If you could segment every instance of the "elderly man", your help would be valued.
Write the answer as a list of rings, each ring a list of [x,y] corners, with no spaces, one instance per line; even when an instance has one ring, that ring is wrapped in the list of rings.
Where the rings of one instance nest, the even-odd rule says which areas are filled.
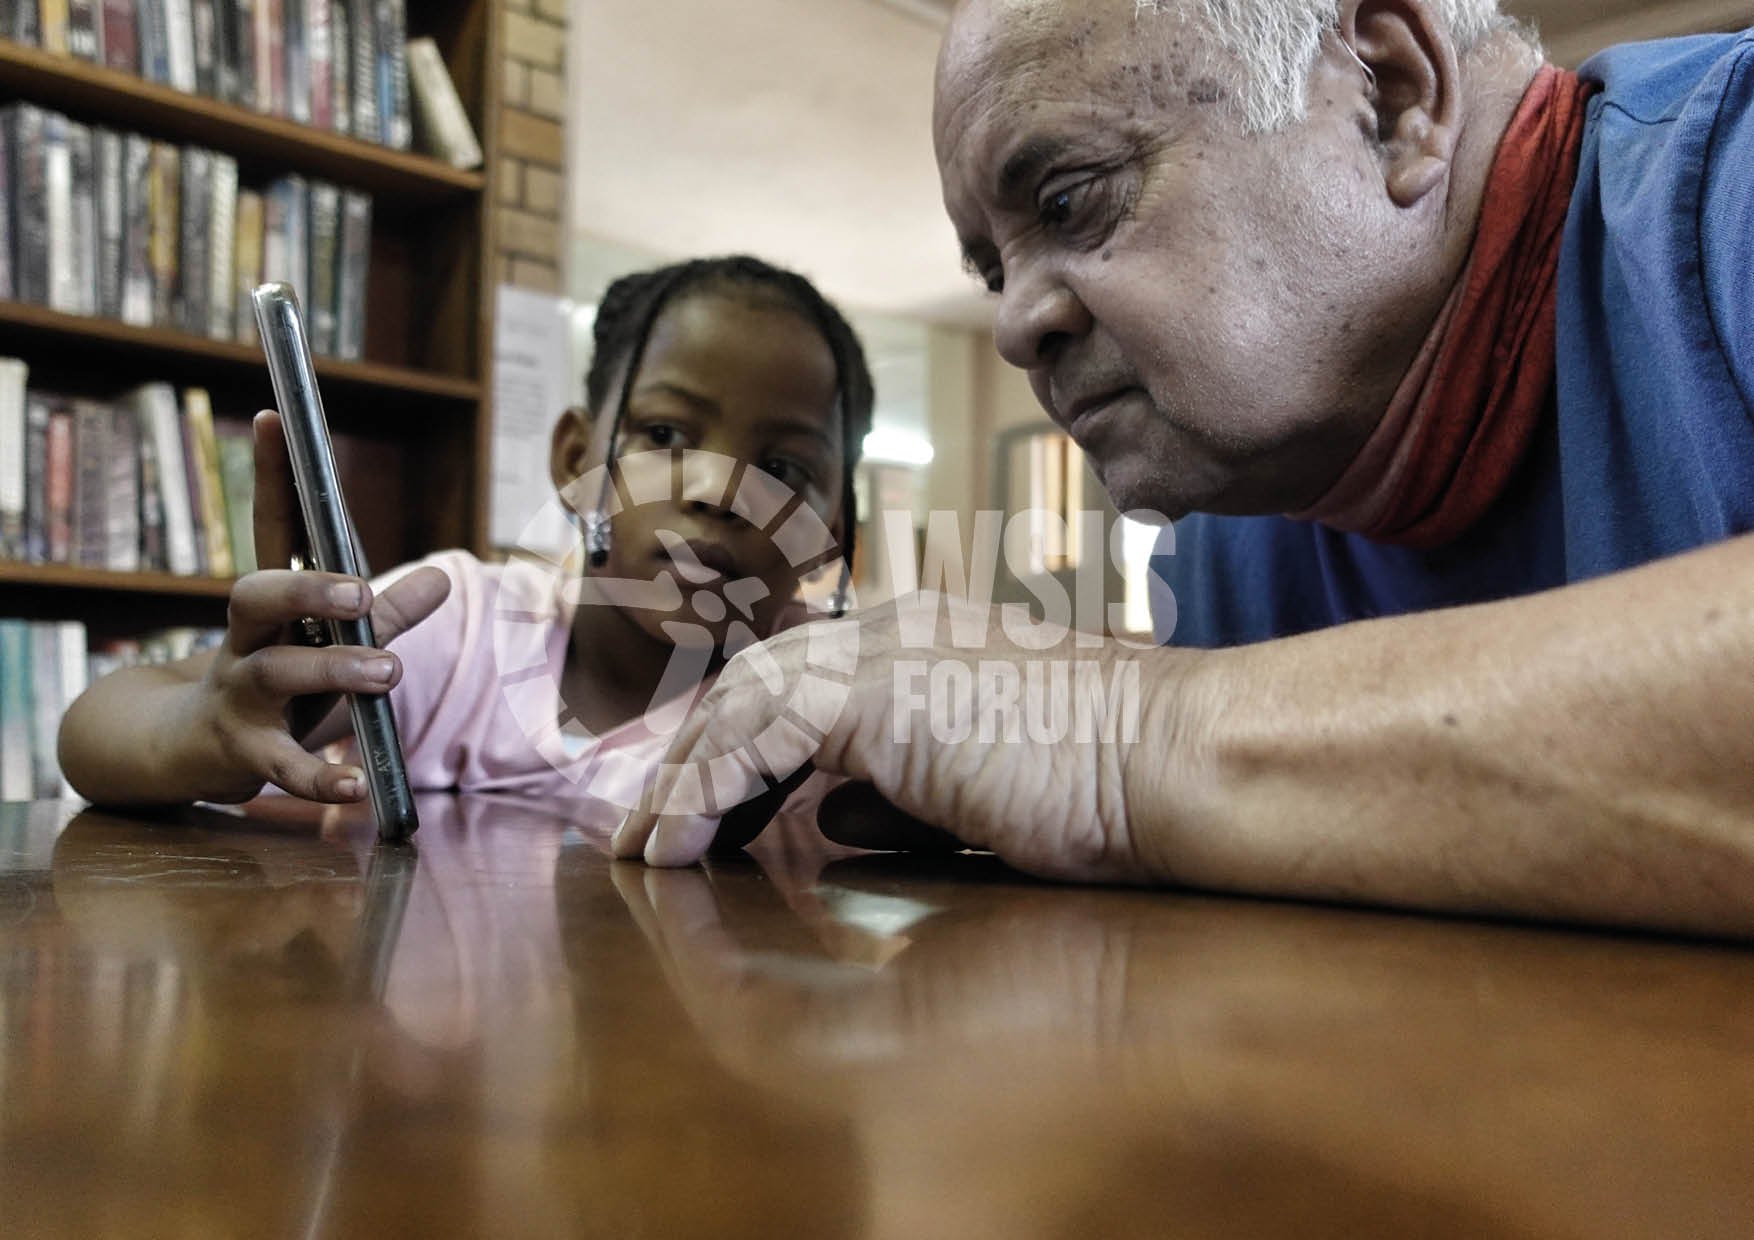
[[[939,63],[936,138],[947,207],[972,266],[998,298],[998,347],[1088,455],[1118,506],[1186,516],[1158,559],[1184,648],[1098,651],[1106,667],[1139,669],[1139,736],[1052,743],[1009,734],[936,744],[923,721],[904,726],[890,674],[899,660],[1040,660],[998,619],[951,599],[952,619],[981,628],[984,643],[920,636],[915,603],[875,613],[835,636],[854,671],[839,714],[766,753],[868,781],[900,810],[1039,874],[1718,932],[1754,933],[1754,538],[1754,87],[1754,34],[1615,49],[1574,75],[1552,68],[1489,0],[968,0],[956,14]],[[775,699],[747,658],[733,665],[671,753],[680,762],[732,753],[782,715],[820,717],[828,675]],[[679,766],[617,836],[617,851],[663,865],[692,862],[713,839],[713,806]],[[764,648],[791,672],[833,661],[829,639],[806,630]],[[748,791],[721,764],[711,784],[721,806]]]

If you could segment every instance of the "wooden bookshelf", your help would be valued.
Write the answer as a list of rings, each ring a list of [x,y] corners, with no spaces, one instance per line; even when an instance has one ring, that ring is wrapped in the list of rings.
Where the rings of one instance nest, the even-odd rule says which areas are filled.
[[[203,369],[221,367],[259,377],[265,362],[258,346],[201,337],[170,329],[137,327],[114,320],[66,314],[37,305],[0,300],[0,327],[8,330],[6,349],[30,351],[24,341],[39,340],[43,347],[82,351],[97,347],[125,350],[149,370],[153,360],[172,366],[189,359],[198,359]],[[314,364],[327,392],[349,389],[370,389],[382,394],[478,404],[484,394],[480,381],[394,365],[319,357]]]
[[[111,594],[144,594],[195,599],[223,599],[228,597],[233,584],[232,578],[191,577],[154,572],[122,572],[58,565],[35,565],[0,561],[0,587],[24,586],[63,591],[99,591]]]
[[[290,168],[371,192],[381,202],[410,204],[428,203],[479,193],[487,183],[483,172],[457,170],[435,159],[303,125],[227,103],[187,93],[127,73],[0,39],[0,88],[8,97],[21,98],[126,130],[149,129],[154,137],[223,150],[243,160]]]
[[[459,171],[431,157],[337,134],[176,89],[102,66],[0,39],[0,102],[27,101],[82,121],[233,155],[244,184],[260,185],[291,172],[372,195],[373,220],[363,360],[316,359],[355,524],[373,569],[383,569],[448,546],[485,550],[493,316],[491,263],[502,0],[421,0],[407,4],[408,35],[434,38],[484,146],[484,171]],[[220,420],[237,422],[273,400],[258,346],[62,313],[40,305],[0,300],[0,354],[23,358],[31,368],[31,386],[72,396],[111,398],[149,380],[209,388]],[[0,615],[84,620],[94,636],[122,636],[172,624],[222,624],[230,580],[0,562]]]

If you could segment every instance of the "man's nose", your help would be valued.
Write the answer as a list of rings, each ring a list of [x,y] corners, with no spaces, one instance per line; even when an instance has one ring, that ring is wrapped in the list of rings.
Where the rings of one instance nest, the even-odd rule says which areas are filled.
[[[1028,371],[1053,361],[1058,352],[1070,341],[1087,333],[1091,326],[1090,314],[1079,297],[1050,271],[1025,269],[1007,275],[996,318],[995,336],[999,354],[1013,366]]]

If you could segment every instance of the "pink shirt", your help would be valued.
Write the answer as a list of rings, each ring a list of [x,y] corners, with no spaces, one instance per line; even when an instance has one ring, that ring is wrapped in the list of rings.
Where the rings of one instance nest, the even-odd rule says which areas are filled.
[[[662,757],[669,737],[652,733],[639,717],[598,738],[574,721],[563,736],[559,690],[573,616],[561,572],[518,560],[509,565],[487,565],[465,551],[446,551],[393,571],[373,583],[379,590],[417,566],[430,565],[443,570],[453,583],[449,596],[430,617],[391,643],[405,670],[391,695],[411,784],[418,790],[489,791],[550,798],[597,798],[631,808],[638,800],[646,774]]]
[[[441,568],[453,583],[449,596],[431,616],[390,644],[403,663],[403,677],[390,696],[413,789],[504,793],[549,799],[590,799],[628,810],[640,804],[649,775],[665,754],[672,733],[686,715],[689,699],[680,699],[596,737],[574,719],[562,730],[560,686],[575,608],[565,588],[571,579],[555,568],[522,560],[492,566],[463,551],[446,551],[392,571],[373,582],[377,591],[422,564]],[[816,775],[786,802],[787,815],[813,813],[822,796],[839,781]]]

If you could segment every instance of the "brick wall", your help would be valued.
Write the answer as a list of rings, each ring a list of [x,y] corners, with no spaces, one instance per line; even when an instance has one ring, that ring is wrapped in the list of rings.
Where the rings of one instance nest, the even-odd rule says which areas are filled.
[[[503,0],[502,51],[504,55],[496,195],[497,277],[500,282],[552,293],[560,293],[566,230],[564,220],[564,123],[567,97],[565,64],[568,36],[568,0]]]

